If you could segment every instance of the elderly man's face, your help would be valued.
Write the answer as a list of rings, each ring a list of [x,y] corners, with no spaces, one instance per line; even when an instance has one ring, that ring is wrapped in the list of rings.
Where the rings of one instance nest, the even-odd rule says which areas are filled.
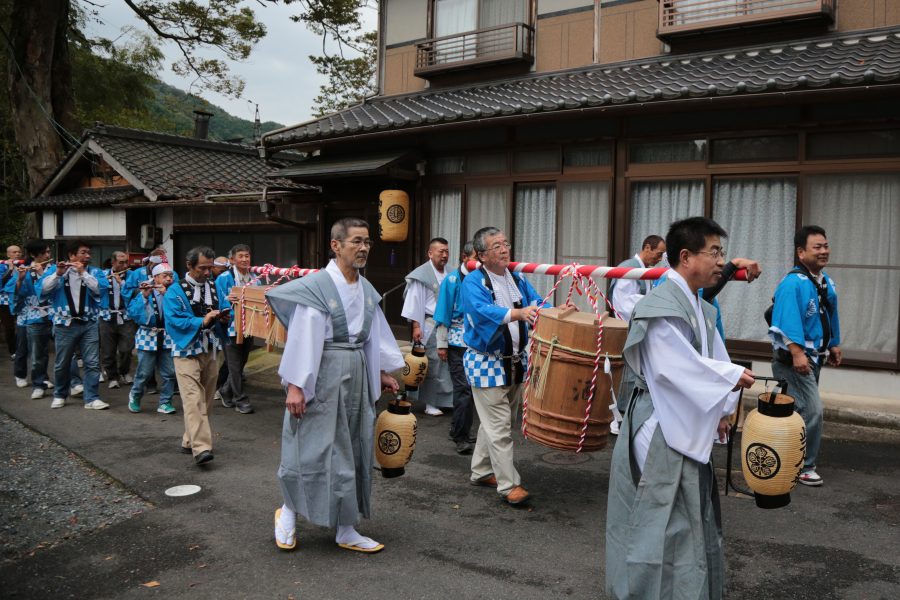
[[[22,258],[23,253],[20,247],[14,245],[10,245],[6,250],[7,257],[12,260],[18,260]]]
[[[478,254],[481,261],[487,269],[498,274],[507,269],[510,262],[511,250],[511,246],[503,232],[498,233],[485,237],[485,243],[487,250]]]

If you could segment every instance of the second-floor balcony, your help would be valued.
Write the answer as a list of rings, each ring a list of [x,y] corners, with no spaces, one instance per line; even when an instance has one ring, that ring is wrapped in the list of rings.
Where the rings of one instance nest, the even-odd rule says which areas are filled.
[[[769,25],[781,22],[791,22],[816,20],[829,23],[834,21],[835,0],[660,0],[658,37],[665,40],[707,32],[762,25]]]
[[[417,44],[416,55],[415,75],[426,79],[432,76],[470,68],[517,62],[531,64],[534,60],[534,28],[524,23],[511,23],[492,27],[433,38]]]

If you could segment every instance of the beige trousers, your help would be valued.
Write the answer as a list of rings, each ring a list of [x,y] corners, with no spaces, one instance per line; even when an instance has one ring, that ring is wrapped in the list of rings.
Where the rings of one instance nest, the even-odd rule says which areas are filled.
[[[471,470],[471,480],[475,481],[494,473],[498,483],[497,492],[505,497],[513,487],[520,485],[520,476],[514,465],[514,452],[512,436],[512,428],[521,394],[521,385],[484,388],[472,387],[473,398],[480,422],[476,445],[472,455]]]
[[[212,433],[209,421],[209,416],[215,395],[218,366],[211,352],[189,357],[177,357],[173,359],[182,402],[185,430],[182,442],[183,447],[192,449],[194,457],[206,450],[212,450]]]

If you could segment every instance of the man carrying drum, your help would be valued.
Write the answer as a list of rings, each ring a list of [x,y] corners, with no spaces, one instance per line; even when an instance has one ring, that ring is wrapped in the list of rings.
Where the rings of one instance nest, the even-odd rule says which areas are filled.
[[[470,481],[473,485],[492,487],[511,505],[517,505],[529,500],[529,493],[522,485],[513,457],[512,423],[521,394],[521,385],[527,366],[528,333],[542,300],[527,280],[509,271],[511,247],[502,231],[494,227],[486,227],[477,231],[472,242],[482,266],[463,280],[461,293],[465,318],[464,340],[468,348],[463,356],[463,362],[472,391],[477,412],[481,423],[472,457]]]

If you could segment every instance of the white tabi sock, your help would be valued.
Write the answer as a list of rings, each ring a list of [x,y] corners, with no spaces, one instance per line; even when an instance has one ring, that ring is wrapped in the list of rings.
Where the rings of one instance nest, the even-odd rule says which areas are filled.
[[[284,544],[288,544],[292,541],[288,538],[294,530],[296,525],[296,513],[285,505],[283,505],[281,509],[278,525],[275,529],[275,535],[278,542]]]
[[[335,541],[339,544],[344,544],[354,546],[365,549],[371,549],[379,546],[379,543],[358,533],[353,526],[338,526]]]

